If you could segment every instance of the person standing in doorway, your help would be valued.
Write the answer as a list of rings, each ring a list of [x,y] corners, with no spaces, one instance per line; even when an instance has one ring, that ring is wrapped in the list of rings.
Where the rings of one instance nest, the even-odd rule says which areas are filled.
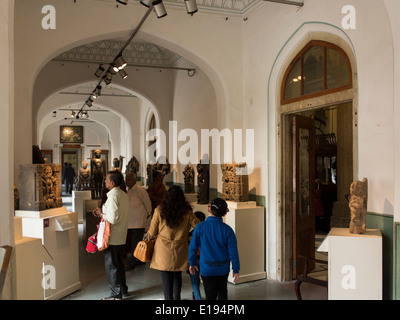
[[[132,269],[141,262],[132,255],[139,241],[142,240],[145,232],[146,222],[150,216],[152,209],[152,205],[147,191],[141,186],[137,184],[136,175],[135,173],[126,173],[126,179],[127,193],[129,200],[128,236],[129,242],[131,250],[130,251],[126,266],[126,270]]]
[[[102,217],[111,224],[111,233],[109,241],[109,247],[104,250],[104,257],[105,267],[108,283],[111,290],[111,295],[103,300],[121,300],[123,296],[127,294],[128,290],[126,283],[125,269],[124,265],[125,249],[128,225],[128,218],[129,202],[127,194],[119,188],[124,180],[123,175],[117,171],[110,171],[106,176],[105,183],[106,187],[110,190],[107,195],[107,199],[102,208],[96,208],[92,213],[98,217]]]
[[[76,175],[74,168],[73,168],[71,163],[69,163],[67,168],[65,168],[63,180],[66,186],[66,193],[68,194],[72,194],[73,185]]]

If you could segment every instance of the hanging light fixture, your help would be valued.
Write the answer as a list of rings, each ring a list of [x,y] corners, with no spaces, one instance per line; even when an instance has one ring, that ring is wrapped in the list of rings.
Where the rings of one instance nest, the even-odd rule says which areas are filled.
[[[197,4],[196,5],[196,0],[184,0],[185,5],[186,7],[187,13],[192,15],[198,11]]]
[[[86,119],[89,118],[88,112],[86,110],[81,113],[81,117]]]
[[[96,89],[93,91],[91,97],[94,99],[96,99],[101,96],[101,92],[102,88],[101,85],[97,85]]]
[[[123,5],[127,5],[127,4],[129,0],[116,0],[117,2],[123,4]]]
[[[141,0],[140,3],[146,7],[149,8],[152,4],[153,0]]]
[[[128,76],[128,74],[124,71],[126,70],[120,70],[119,73],[122,78],[122,79],[126,79]]]
[[[103,64],[100,64],[98,68],[95,73],[95,76],[99,78],[100,78],[105,70],[105,67],[104,69]]]
[[[87,102],[86,100],[86,105],[88,105],[88,107],[92,107],[93,100],[90,98],[88,98]]]
[[[110,71],[107,71],[106,75],[103,76],[103,79],[106,84],[107,85],[111,84],[112,80],[112,75]]]
[[[153,2],[154,9],[156,13],[157,17],[157,18],[161,18],[167,15],[167,13],[163,3],[162,0],[157,0]]]
[[[74,110],[72,110],[72,112],[70,116],[72,118],[76,117],[74,116],[76,115]]]
[[[122,56],[123,55],[119,56],[115,59],[114,66],[114,71],[118,72],[118,71],[123,69],[127,66],[127,62],[125,60]]]

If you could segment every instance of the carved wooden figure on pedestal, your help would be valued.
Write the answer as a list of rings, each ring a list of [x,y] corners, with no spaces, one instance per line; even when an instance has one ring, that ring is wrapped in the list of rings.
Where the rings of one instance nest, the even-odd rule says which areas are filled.
[[[105,179],[107,172],[105,161],[105,160],[101,158],[101,150],[97,149],[94,153],[94,158],[91,159],[91,174],[92,186],[94,190],[94,198],[99,199],[101,198],[102,194],[103,183]]]
[[[350,233],[356,234],[360,234],[365,233],[366,229],[366,215],[367,209],[368,189],[368,185],[367,180],[365,177],[362,181],[354,180],[350,187],[350,194],[349,205],[351,217],[349,228]]]
[[[184,176],[185,189],[185,193],[194,193],[194,169],[192,165],[188,164],[185,167],[183,172]]]
[[[77,190],[81,191],[84,190],[90,190],[90,168],[89,170],[87,161],[83,160],[80,168],[79,171],[77,186]]]
[[[222,179],[223,183],[222,190],[222,198],[227,201],[231,201],[242,202],[248,201],[248,175],[238,175],[236,171],[237,169],[246,167],[246,163],[239,164],[235,163],[230,164],[221,164],[222,174],[223,175]]]

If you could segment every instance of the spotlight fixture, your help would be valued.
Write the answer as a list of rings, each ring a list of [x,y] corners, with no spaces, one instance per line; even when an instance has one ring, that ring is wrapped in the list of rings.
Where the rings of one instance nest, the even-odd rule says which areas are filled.
[[[127,5],[127,4],[129,0],[116,0],[117,2],[123,4],[123,5]]]
[[[86,100],[86,105],[88,105],[88,107],[92,107],[93,100],[90,99],[92,98],[88,98],[87,102]]]
[[[120,70],[124,69],[127,65],[127,63],[122,56],[118,56],[114,62],[114,68],[113,66],[114,71],[118,72]]]
[[[128,76],[128,74],[124,71],[126,70],[120,70],[119,73],[122,78],[122,79],[126,79]]]
[[[140,3],[146,7],[149,8],[152,4],[153,0],[141,0]]]
[[[156,13],[157,17],[157,18],[161,18],[167,15],[167,13],[163,3],[162,0],[157,0],[153,2],[154,9]]]
[[[116,66],[113,62],[110,66],[109,71],[111,74],[112,75],[118,74],[117,73],[119,70],[118,66]]]
[[[90,117],[89,116],[87,112],[88,111],[84,111],[81,113],[81,117],[86,119]]]
[[[104,69],[103,64],[100,64],[98,68],[95,73],[95,76],[99,78],[100,78],[105,70],[105,67]]]
[[[112,75],[110,71],[107,71],[106,75],[102,77],[104,78],[103,79],[106,84],[107,85],[111,84],[112,80]]]
[[[184,0],[185,5],[186,7],[187,13],[192,15],[198,11],[197,4],[196,5],[196,0]]]
[[[76,117],[74,116],[76,115],[74,110],[72,110],[72,112],[70,116],[72,118]]]
[[[101,85],[97,85],[96,89],[93,91],[91,97],[94,99],[98,99],[96,98],[100,97],[102,88]]]
[[[52,113],[52,117],[56,117],[57,115],[57,111],[53,111]]]

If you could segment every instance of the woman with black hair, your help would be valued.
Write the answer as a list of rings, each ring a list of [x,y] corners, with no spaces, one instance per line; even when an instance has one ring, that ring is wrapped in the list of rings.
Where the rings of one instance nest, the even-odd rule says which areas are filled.
[[[180,300],[180,296],[182,283],[182,271],[188,270],[188,254],[189,232],[200,222],[194,214],[190,205],[186,200],[182,188],[178,186],[171,186],[168,190],[161,204],[155,210],[148,233],[151,237],[156,238],[153,255],[150,267],[161,271],[164,290],[164,296],[166,300]]]

